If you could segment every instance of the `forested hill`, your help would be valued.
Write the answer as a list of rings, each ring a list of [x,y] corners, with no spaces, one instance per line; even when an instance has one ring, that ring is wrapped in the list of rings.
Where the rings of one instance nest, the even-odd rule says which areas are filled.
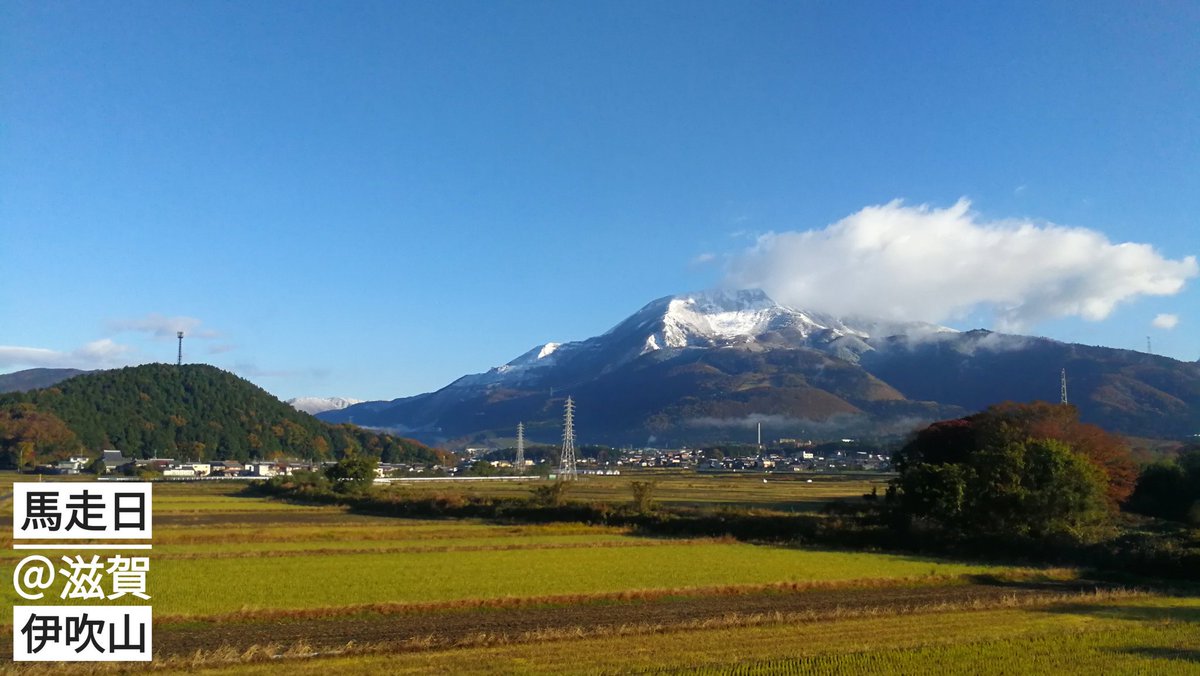
[[[10,462],[22,440],[26,457],[32,452],[40,459],[81,451],[95,456],[101,448],[119,449],[136,457],[169,457],[181,460],[270,458],[280,456],[303,458],[339,458],[350,452],[363,452],[386,461],[435,461],[434,450],[416,441],[371,432],[351,425],[330,425],[298,411],[248,381],[211,366],[152,364],[80,375],[50,388],[0,395],[0,444]]]

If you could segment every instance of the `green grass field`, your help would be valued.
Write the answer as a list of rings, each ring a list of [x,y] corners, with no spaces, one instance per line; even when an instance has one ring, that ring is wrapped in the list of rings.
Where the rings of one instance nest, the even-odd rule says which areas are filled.
[[[149,585],[156,621],[157,670],[167,673],[624,673],[917,673],[935,670],[956,673],[1200,673],[1200,598],[1116,590],[1099,593],[1075,590],[1070,570],[1022,570],[982,563],[744,543],[731,540],[645,538],[618,528],[566,523],[518,524],[460,520],[409,520],[351,514],[339,507],[312,507],[241,495],[241,483],[155,483],[155,534]],[[678,477],[663,478],[658,495],[675,504],[725,504],[783,511],[863,494],[863,479],[761,482],[761,477]],[[571,499],[628,501],[628,476],[580,482]],[[481,483],[392,488],[404,491],[483,491],[490,495],[528,494],[529,484]],[[0,671],[19,673],[109,673],[134,667],[37,665],[0,665]],[[6,532],[0,572],[8,581],[20,555]],[[4,624],[20,600],[6,583]]]
[[[883,494],[890,476],[864,473],[846,474],[702,474],[674,471],[634,471],[618,476],[583,476],[570,488],[569,499],[583,502],[604,502],[615,505],[631,501],[630,483],[634,481],[654,481],[654,500],[665,506],[722,507],[753,508],[785,512],[811,512],[819,510],[832,501],[854,500],[875,490]],[[412,496],[455,492],[494,497],[524,497],[535,482],[503,482],[499,481],[455,482],[422,481],[409,483],[399,482],[390,485],[389,490]]]
[[[676,540],[638,537],[620,529],[566,524],[511,526],[468,521],[421,521],[353,515],[337,507],[305,507],[259,498],[238,497],[239,485],[210,482],[156,484],[154,496],[155,533],[150,584],[156,614],[166,617],[209,616],[269,609],[287,610],[381,603],[400,604],[533,596],[580,595],[663,589],[885,578],[905,578],[998,572],[998,568],[903,556],[821,551],[710,540]],[[232,595],[221,580],[239,580],[238,593]],[[11,606],[20,598],[8,587],[3,594]],[[6,549],[3,555],[11,564],[23,554]],[[310,525],[316,519],[335,519],[333,525]]]

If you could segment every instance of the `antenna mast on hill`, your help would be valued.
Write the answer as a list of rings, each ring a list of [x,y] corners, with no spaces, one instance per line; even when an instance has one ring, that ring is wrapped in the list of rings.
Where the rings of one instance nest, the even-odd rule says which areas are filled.
[[[568,395],[565,406],[562,451],[560,457],[559,478],[563,480],[572,480],[576,478],[575,435],[573,422],[574,406],[573,399]]]
[[[178,345],[177,366],[180,366],[182,363],[182,342],[184,335],[184,331],[178,331],[177,334],[178,341]]]
[[[1064,367],[1061,372],[1061,391],[1060,402],[1063,406],[1068,404],[1067,381],[1066,371]]]
[[[523,473],[524,467],[524,428],[523,423],[519,423],[517,429],[517,438],[516,455],[514,465],[518,473]]]
[[[1146,340],[1147,344],[1147,353],[1149,354],[1153,354],[1151,341],[1151,337],[1147,336]]]

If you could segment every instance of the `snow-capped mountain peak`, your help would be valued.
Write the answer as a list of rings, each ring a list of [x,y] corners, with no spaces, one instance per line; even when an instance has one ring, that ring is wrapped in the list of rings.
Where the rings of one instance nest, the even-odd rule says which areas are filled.
[[[760,291],[749,290],[736,292],[720,291],[681,295],[670,299],[662,320],[661,343],[653,334],[647,341],[648,350],[652,342],[660,347],[686,347],[699,341],[703,343],[742,342],[768,330],[787,311]]]
[[[866,341],[900,333],[920,335],[950,330],[921,323],[904,324],[870,321],[846,323],[832,316],[791,308],[776,302],[760,289],[710,290],[663,297],[651,302],[602,335],[581,341],[562,343],[552,342],[537,346],[507,363],[480,374],[464,376],[452,385],[458,388],[520,383],[552,372],[561,373],[559,366],[571,371],[571,365],[611,369],[648,354],[681,349],[747,347],[751,349],[806,348],[822,350],[844,359],[857,360],[859,354],[875,349]]]
[[[790,330],[794,337],[803,338],[828,327],[804,313],[780,305],[759,289],[733,291],[723,290],[695,292],[663,298],[653,302],[605,335],[640,334],[641,354],[663,349],[694,347],[727,347],[755,342],[759,336],[781,330]]]
[[[300,411],[314,415],[325,411],[340,410],[359,403],[363,403],[363,400],[338,397],[296,397],[285,402]]]

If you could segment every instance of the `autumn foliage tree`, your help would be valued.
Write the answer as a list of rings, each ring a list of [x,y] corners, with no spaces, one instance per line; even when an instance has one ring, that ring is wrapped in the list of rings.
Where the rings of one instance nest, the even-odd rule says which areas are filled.
[[[1094,425],[1080,422],[1075,406],[1037,402],[1025,404],[1006,402],[965,418],[937,422],[917,432],[910,441],[894,458],[896,468],[903,472],[906,467],[918,463],[962,463],[967,456],[983,446],[994,446],[1031,440],[1055,440],[1061,442],[1101,471],[1108,505],[1115,509],[1129,497],[1137,483],[1138,469],[1124,440]]]
[[[39,410],[35,405],[28,403],[13,403],[0,408],[0,462],[11,468],[29,467],[38,463],[62,459],[81,452],[83,448],[78,438],[62,420],[52,413]]]
[[[1080,423],[1075,408],[1041,403],[1021,404],[1006,403],[965,418],[939,422],[919,431],[893,458],[900,475],[893,483],[891,494],[900,515],[960,534],[1085,540],[1097,537],[1120,502],[1128,496],[1137,477],[1125,443],[1094,426]]]
[[[1006,402],[969,418],[984,432],[1005,435],[1010,438],[1052,439],[1062,442],[1102,471],[1105,479],[1107,500],[1114,509],[1128,499],[1137,484],[1138,468],[1127,443],[1120,437],[1110,433],[1095,425],[1080,422],[1078,412],[1074,406],[1041,402],[1022,404]]]

